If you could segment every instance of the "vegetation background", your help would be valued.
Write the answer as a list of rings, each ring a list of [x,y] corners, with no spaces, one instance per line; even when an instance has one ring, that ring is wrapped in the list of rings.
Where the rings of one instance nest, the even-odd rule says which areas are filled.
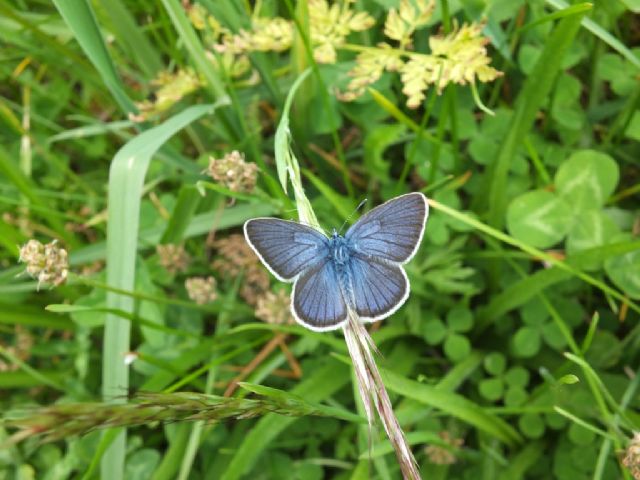
[[[342,335],[313,333],[290,322],[287,287],[271,278],[244,244],[240,226],[252,216],[295,217],[296,203],[283,190],[288,175],[299,175],[322,226],[339,227],[364,197],[368,208],[401,193],[420,190],[431,198],[431,213],[421,251],[407,268],[413,292],[404,308],[371,330],[381,354],[377,359],[395,409],[425,479],[640,479],[640,348],[640,167],[639,1],[599,0],[589,4],[559,0],[358,0],[351,2],[265,0],[253,2],[0,0],[0,210],[0,396],[5,413],[1,428],[0,478],[13,479],[124,478],[182,479],[289,478],[393,479],[401,476],[392,448],[379,426],[371,441]],[[295,80],[301,82],[288,111],[284,104]],[[295,156],[289,156],[287,127]]]

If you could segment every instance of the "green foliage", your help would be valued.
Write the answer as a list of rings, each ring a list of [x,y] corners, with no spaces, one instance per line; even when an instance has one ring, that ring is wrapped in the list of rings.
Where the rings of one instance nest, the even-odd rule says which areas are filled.
[[[4,417],[0,439],[0,477],[21,478],[200,478],[401,478],[393,450],[380,424],[373,428],[371,442],[342,335],[310,332],[294,324],[288,311],[289,288],[270,277],[244,243],[241,224],[255,216],[301,217],[330,231],[394,195],[420,189],[432,200],[422,247],[406,269],[412,285],[408,303],[372,330],[384,383],[424,478],[585,479],[633,478],[640,471],[639,432],[640,259],[639,72],[637,1],[579,3],[562,0],[416,0],[212,2],[208,1],[0,2],[0,145],[0,387]],[[69,253],[55,278],[29,261],[19,250],[31,239]]]

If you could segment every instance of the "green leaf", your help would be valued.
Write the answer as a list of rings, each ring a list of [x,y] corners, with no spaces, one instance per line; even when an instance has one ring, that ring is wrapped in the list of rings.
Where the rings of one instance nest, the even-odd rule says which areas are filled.
[[[98,71],[107,88],[125,113],[137,113],[137,109],[125,91],[122,82],[117,73],[107,49],[104,40],[97,24],[91,3],[85,0],[80,1],[54,0],[56,7],[73,33],[80,46]]]
[[[509,206],[507,213],[507,227],[511,234],[516,238],[538,248],[548,248],[560,242],[568,232],[574,218],[571,211],[571,207],[561,198],[550,192],[543,190],[536,190],[521,195],[513,200]]]
[[[197,69],[206,79],[217,100],[221,100],[226,94],[224,83],[207,54],[195,30],[187,16],[186,12],[182,4],[176,0],[161,0],[164,6],[180,36],[182,43],[190,53],[190,57]]]
[[[437,318],[432,318],[432,319],[425,321],[422,329],[423,337],[427,343],[431,345],[435,345],[439,344],[443,341],[447,334],[447,328],[441,320]]]
[[[367,133],[364,142],[364,159],[368,174],[372,176],[379,181],[385,181],[389,179],[389,170],[392,163],[383,157],[385,150],[396,142],[406,131],[405,125],[394,123],[396,124],[388,124],[373,126]]]
[[[585,122],[585,116],[579,101],[582,87],[580,81],[576,78],[570,75],[563,75],[558,80],[553,97],[551,113],[553,119],[562,127],[572,130],[579,130]]]
[[[619,170],[615,161],[608,155],[591,150],[584,150],[574,154],[565,162],[559,168],[555,178],[555,183],[558,194],[566,200],[574,212],[580,212],[601,207],[615,190],[619,179]]]
[[[464,336],[456,334],[452,334],[447,337],[443,346],[446,356],[456,363],[465,359],[471,353],[471,345],[469,340]]]
[[[506,359],[504,355],[497,352],[493,352],[486,356],[484,360],[484,366],[486,371],[492,375],[496,376],[501,374],[505,371],[506,365]]]
[[[133,290],[135,279],[135,270],[140,214],[140,201],[147,170],[152,158],[160,147],[172,136],[186,126],[205,115],[212,113],[219,106],[206,104],[190,107],[159,125],[135,137],[121,148],[115,156],[110,167],[108,204],[109,214],[107,236],[107,282],[110,286],[126,290]],[[128,366],[122,362],[123,355],[130,350],[130,322],[114,314],[110,314],[106,317],[104,338],[103,375],[103,394],[110,398],[119,397],[123,389],[127,389],[129,383]],[[102,458],[102,476],[116,480],[122,478],[124,462],[126,436],[125,432],[117,437]],[[132,313],[134,309],[133,298],[112,292],[107,292],[107,308]]]
[[[527,358],[534,356],[540,350],[541,344],[541,337],[539,332],[537,329],[530,327],[521,327],[512,338],[512,345],[515,356]]]
[[[450,329],[456,332],[467,332],[472,328],[473,324],[473,317],[471,312],[468,308],[461,306],[456,306],[448,312],[447,317],[447,323]]]
[[[610,258],[604,262],[605,271],[613,283],[627,294],[634,299],[640,299],[640,250],[636,250],[628,253]]]
[[[103,10],[109,16],[116,37],[127,52],[135,64],[141,68],[149,79],[153,78],[163,67],[159,52],[155,50],[145,35],[145,29],[138,26],[132,14],[125,5],[123,0],[100,0]]]
[[[586,29],[601,39],[613,49],[617,51],[630,61],[636,68],[640,69],[640,59],[627,47],[623,43],[602,27],[589,18],[584,18],[581,22]],[[566,0],[546,0],[547,3],[558,9],[566,9],[571,7]]]
[[[528,397],[526,390],[520,387],[509,386],[504,396],[504,404],[510,407],[515,406],[519,406],[523,405],[526,401]]]
[[[290,176],[292,182],[297,182],[296,171],[297,162],[293,158],[293,153],[290,146],[290,140],[291,134],[289,124],[290,120],[290,112],[296,92],[305,79],[311,74],[311,70],[307,68],[296,80],[290,89],[285,102],[275,135],[274,144],[275,162],[279,180],[283,190],[286,194],[288,185],[287,180]]]
[[[582,213],[576,220],[568,236],[566,245],[568,254],[572,254],[610,243],[612,239],[616,238],[619,234],[619,230],[616,224],[611,218],[601,211],[593,209]],[[596,259],[590,262],[586,261],[581,264],[584,269],[595,269],[600,268],[602,262]]]
[[[518,423],[519,427],[523,434],[529,438],[533,439],[537,439],[541,437],[544,433],[545,429],[545,423],[541,416],[537,414],[531,413],[526,413],[518,419]]]
[[[504,377],[506,383],[511,386],[524,388],[528,384],[530,377],[529,371],[523,367],[516,366],[509,369],[506,373]]]
[[[185,232],[194,215],[201,200],[201,198],[195,186],[187,185],[181,188],[170,218],[165,230],[160,240],[160,244],[174,243],[178,244],[183,240]]]
[[[328,184],[324,182],[321,178],[315,175],[310,171],[304,168],[302,172],[321,193],[323,197],[327,199],[339,214],[339,216],[345,219],[352,215],[356,207],[356,206],[349,198],[338,193]],[[339,221],[336,221],[336,229],[339,225]]]
[[[490,166],[485,185],[476,198],[480,202],[487,198],[489,203],[489,224],[499,228],[503,225],[507,199],[506,195],[508,175],[513,161],[527,134],[531,128],[538,112],[543,106],[561,68],[564,56],[572,44],[580,26],[585,10],[580,10],[573,15],[565,17],[559,21],[551,34],[547,39],[543,50],[531,74],[527,78],[523,87],[518,94],[513,120],[508,131],[501,144],[501,148],[495,159]]]
[[[494,402],[498,400],[502,397],[504,389],[504,383],[501,378],[489,378],[481,381],[478,386],[480,394],[486,399],[492,402]]]

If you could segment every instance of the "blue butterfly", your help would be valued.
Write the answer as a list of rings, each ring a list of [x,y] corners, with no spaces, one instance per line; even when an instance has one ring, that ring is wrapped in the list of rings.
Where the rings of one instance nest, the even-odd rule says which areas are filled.
[[[243,227],[246,240],[270,272],[281,281],[294,282],[291,306],[293,315],[300,324],[314,331],[325,331],[339,328],[347,321],[349,309],[365,321],[376,321],[391,315],[405,302],[409,294],[409,282],[402,266],[412,258],[420,245],[428,215],[427,197],[420,193],[409,193],[390,200],[365,214],[342,236],[334,229],[331,238],[312,227],[297,222],[271,218],[259,218],[248,220]]]

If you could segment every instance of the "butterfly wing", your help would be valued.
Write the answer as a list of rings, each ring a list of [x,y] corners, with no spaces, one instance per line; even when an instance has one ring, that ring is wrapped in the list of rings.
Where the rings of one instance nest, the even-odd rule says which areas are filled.
[[[295,282],[292,303],[292,310],[297,321],[308,328],[317,331],[333,330],[341,326],[347,320],[347,306],[343,296],[339,278],[332,260],[327,256],[302,272]]]
[[[428,204],[426,198],[422,193],[414,192],[394,198],[375,208],[360,218],[348,231],[345,236],[350,242],[355,251],[368,256],[374,256],[389,261],[403,264],[409,261],[417,250],[422,238],[428,214]]]
[[[324,234],[308,226],[295,222],[272,218],[255,218],[247,221],[244,226],[245,239],[266,267],[281,281],[293,281],[302,271],[328,256],[328,239]]]
[[[351,258],[349,264],[353,307],[362,321],[374,321],[385,318],[393,313],[404,304],[409,295],[409,282],[402,266],[376,257],[369,257],[356,253]]]

